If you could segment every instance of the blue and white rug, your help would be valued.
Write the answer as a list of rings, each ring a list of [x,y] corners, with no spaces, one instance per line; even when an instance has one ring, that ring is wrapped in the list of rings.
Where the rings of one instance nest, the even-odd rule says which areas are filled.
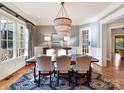
[[[119,89],[115,87],[110,81],[105,78],[100,74],[93,72],[92,75],[92,81],[90,82],[90,86],[84,85],[85,84],[76,86],[73,84],[72,84],[69,86],[66,76],[64,77],[60,77],[59,86],[57,86],[57,82],[56,78],[53,78],[52,81],[52,87],[49,86],[49,77],[44,77],[41,79],[41,83],[40,87],[38,87],[36,82],[34,82],[33,77],[33,72],[31,71],[27,73],[22,76],[22,77],[9,87],[10,90],[117,90]],[[81,81],[79,82],[82,82],[82,78]]]

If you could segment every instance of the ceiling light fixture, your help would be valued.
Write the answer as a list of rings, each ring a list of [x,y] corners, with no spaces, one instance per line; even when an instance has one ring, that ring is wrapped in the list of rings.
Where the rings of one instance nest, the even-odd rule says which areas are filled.
[[[71,25],[72,21],[69,17],[66,11],[64,6],[64,2],[61,2],[61,6],[62,5],[55,19],[54,20],[55,27],[56,31],[60,31],[58,32],[62,31],[60,32],[66,32],[70,30],[71,29]]]

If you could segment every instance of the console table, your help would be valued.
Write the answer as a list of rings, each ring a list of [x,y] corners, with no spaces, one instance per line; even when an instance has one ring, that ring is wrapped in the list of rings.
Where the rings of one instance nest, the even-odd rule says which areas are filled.
[[[68,50],[73,49],[70,47],[59,47],[61,48],[57,47],[52,48],[48,47],[44,47],[43,50],[43,54],[46,54],[46,50],[49,49],[65,49],[66,50],[66,54],[68,54]]]

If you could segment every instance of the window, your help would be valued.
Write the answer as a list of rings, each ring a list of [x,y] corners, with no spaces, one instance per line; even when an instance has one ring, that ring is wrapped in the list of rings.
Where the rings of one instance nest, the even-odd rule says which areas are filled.
[[[20,28],[19,33],[19,40],[18,38],[19,42],[18,40],[20,46],[18,48],[18,56],[24,55],[25,44],[24,35],[24,26],[20,25],[22,26],[19,26],[19,30]]]
[[[2,15],[0,15],[0,62],[13,58],[24,55],[25,49],[25,32],[26,28],[25,24],[22,24],[17,21],[16,21],[13,19],[11,19]]]
[[[8,19],[8,18],[1,16],[0,26],[1,24],[0,33],[0,53],[1,51],[0,56],[0,61],[3,61],[8,59],[13,58],[13,44],[14,43],[13,39],[14,41],[13,36],[14,31],[15,33],[14,27],[15,29],[15,22],[11,20]]]

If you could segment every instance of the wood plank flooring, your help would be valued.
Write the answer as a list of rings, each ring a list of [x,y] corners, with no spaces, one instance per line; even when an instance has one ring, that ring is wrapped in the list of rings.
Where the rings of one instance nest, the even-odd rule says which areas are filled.
[[[114,85],[115,83],[115,87],[116,86],[120,89],[124,89],[124,59],[121,59],[119,54],[113,54],[112,61],[110,62],[108,61],[107,67],[102,67],[98,65],[94,64],[93,63],[93,68],[96,70],[108,79],[111,80]]]
[[[17,78],[18,79],[24,74],[30,70],[33,66],[31,65],[27,65],[23,67],[16,72],[11,75],[8,77],[0,81],[0,90],[4,90],[8,88],[9,86],[15,82],[16,82]],[[10,77],[10,78],[9,79],[9,77]],[[7,80],[7,78],[8,78],[8,79]]]
[[[124,59],[121,59],[119,56],[119,54],[114,54],[112,60],[112,62],[108,62],[108,63],[107,67],[102,67],[98,65],[95,63],[92,64],[93,69],[94,69],[100,73],[108,79],[112,81],[112,83],[120,89],[124,89]],[[18,79],[24,74],[29,71],[32,67],[32,65],[27,65],[29,66],[25,66],[10,76],[11,77],[0,81],[0,88],[1,90],[6,89]]]

